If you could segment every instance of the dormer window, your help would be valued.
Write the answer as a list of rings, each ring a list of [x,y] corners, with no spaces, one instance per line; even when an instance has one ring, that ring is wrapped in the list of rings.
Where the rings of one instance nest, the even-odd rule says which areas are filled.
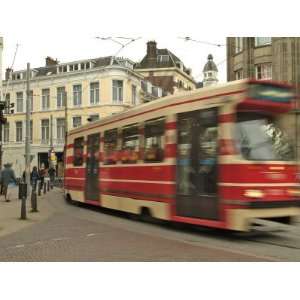
[[[157,61],[160,63],[164,63],[169,62],[169,55],[158,55],[157,57]]]

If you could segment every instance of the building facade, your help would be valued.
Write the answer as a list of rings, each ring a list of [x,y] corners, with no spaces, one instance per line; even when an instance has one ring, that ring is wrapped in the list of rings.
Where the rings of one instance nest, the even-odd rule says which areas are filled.
[[[147,44],[147,52],[145,56],[141,61],[135,65],[134,69],[143,75],[145,79],[152,83],[153,85],[161,87],[162,89],[171,94],[174,94],[180,91],[192,90],[196,88],[196,83],[191,74],[191,69],[186,68],[181,60],[168,49],[158,49],[155,41],[149,41]]]
[[[244,78],[269,79],[288,83],[294,85],[299,92],[300,82],[300,37],[227,37],[227,80],[230,81],[236,80]]]
[[[103,118],[122,111],[136,105],[141,102],[143,76],[133,69],[134,63],[128,59],[107,57],[79,61],[61,64],[48,56],[45,67],[32,69],[30,81],[30,108],[31,112],[30,123],[30,134],[32,161],[31,165],[40,167],[43,163],[48,168],[49,152],[53,148],[57,156],[58,173],[62,172],[65,131],[83,124]],[[12,163],[18,177],[24,170],[25,117],[26,105],[26,70],[14,72],[8,69],[3,80],[3,94],[8,105],[14,103],[14,112],[6,111],[7,122],[3,127],[3,162]]]

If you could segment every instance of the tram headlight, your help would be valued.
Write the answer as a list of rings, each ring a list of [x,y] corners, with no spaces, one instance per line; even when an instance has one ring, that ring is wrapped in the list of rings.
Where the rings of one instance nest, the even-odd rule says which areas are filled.
[[[300,195],[300,189],[288,189],[288,193],[289,195],[299,197]]]
[[[264,195],[263,191],[259,190],[247,189],[249,190],[245,190],[244,195],[245,196],[251,198],[262,198]]]

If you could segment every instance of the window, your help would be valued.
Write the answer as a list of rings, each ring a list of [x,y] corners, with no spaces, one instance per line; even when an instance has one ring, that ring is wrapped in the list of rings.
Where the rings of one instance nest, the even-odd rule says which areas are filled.
[[[77,137],[74,141],[74,150],[73,157],[74,155],[73,164],[75,166],[79,166],[83,165],[84,146],[84,138],[82,137],[78,138]]]
[[[113,102],[116,103],[121,103],[123,100],[123,81],[121,80],[113,80]]]
[[[243,50],[243,37],[236,37],[235,40],[235,52],[236,54],[242,52]]]
[[[111,164],[116,164],[118,159],[117,140],[117,135],[118,137],[117,130],[118,129],[113,129],[104,132],[104,164],[108,165]]]
[[[80,85],[74,85],[73,88],[73,105],[76,106],[81,106],[82,100],[82,86]]]
[[[135,105],[137,104],[137,89],[135,85],[132,85],[132,104]]]
[[[73,65],[69,65],[69,71],[73,71]]]
[[[57,90],[57,108],[60,108],[65,106],[65,87],[58,87]]]
[[[259,64],[255,65],[255,69],[256,79],[272,79],[272,64],[270,63],[266,63],[262,64]]]
[[[157,61],[160,63],[165,63],[169,62],[169,55],[158,55],[157,57]]]
[[[244,70],[240,69],[234,72],[235,74],[235,80],[239,80],[243,78],[243,71]]]
[[[42,92],[42,110],[49,110],[50,108],[50,89],[43,89]]]
[[[93,122],[99,120],[99,114],[92,114],[94,115],[90,115],[88,119],[89,122]]]
[[[266,45],[271,44],[271,37],[255,37],[255,45],[256,47]]]
[[[73,128],[74,128],[78,127],[82,125],[81,118],[81,116],[75,116],[77,117],[73,117]]]
[[[8,143],[9,141],[9,123],[5,123],[7,124],[4,124],[4,131],[3,129],[4,133],[4,137],[3,139],[4,143]]]
[[[65,119],[63,118],[59,118],[56,120],[57,130],[57,142],[60,144],[64,142],[65,134]]]
[[[136,125],[129,125],[131,126],[124,127],[122,131],[122,146],[121,159],[122,163],[136,163],[139,157],[139,133],[138,126]]]
[[[4,111],[7,115],[8,114],[10,113],[10,107],[9,109],[10,103],[10,95],[8,92],[5,96],[6,107]],[[1,98],[1,93],[0,96]]]
[[[49,119],[45,119],[41,121],[41,129],[42,137],[41,135],[42,143],[44,144],[48,144],[49,142]]]
[[[17,106],[17,112],[23,112],[23,92],[17,92],[16,96],[17,100],[16,98]]]
[[[99,82],[92,82],[94,83],[90,83],[90,104],[93,105],[98,104],[100,100],[99,93]]]
[[[146,121],[145,126],[145,142],[144,146],[145,150],[144,161],[147,162],[159,162],[163,161],[164,157],[164,122],[165,124],[164,119],[158,119],[154,120]]]
[[[16,124],[16,142],[22,142],[23,140],[23,125],[22,121],[17,121]]]

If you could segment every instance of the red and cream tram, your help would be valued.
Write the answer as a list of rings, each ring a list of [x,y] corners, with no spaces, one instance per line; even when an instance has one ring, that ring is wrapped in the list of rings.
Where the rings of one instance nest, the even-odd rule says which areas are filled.
[[[279,83],[247,80],[243,80],[201,89],[159,99],[152,102],[140,105],[121,113],[70,131],[67,137],[65,159],[65,195],[67,199],[136,214],[149,213],[153,218],[247,232],[256,219],[264,219],[288,223],[296,216],[300,214],[300,202],[295,155],[294,116],[288,113],[294,108],[295,95],[291,87]]]

